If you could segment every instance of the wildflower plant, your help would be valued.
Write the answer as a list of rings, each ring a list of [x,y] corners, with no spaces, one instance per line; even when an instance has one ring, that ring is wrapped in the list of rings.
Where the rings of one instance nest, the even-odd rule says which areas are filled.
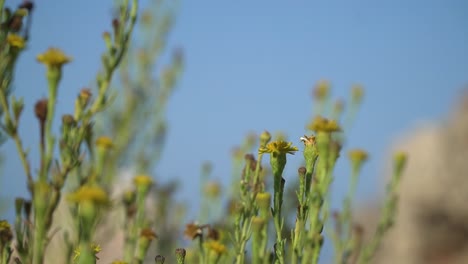
[[[36,57],[37,62],[43,64],[48,85],[46,97],[38,100],[34,106],[34,113],[38,121],[39,147],[39,161],[31,160],[18,132],[24,107],[23,99],[15,97],[11,92],[17,59],[29,45],[29,32],[34,4],[26,0],[14,11],[3,7],[5,1],[0,1],[0,95],[0,141],[13,140],[24,171],[29,198],[18,197],[15,201],[15,223],[0,220],[0,264],[19,263],[39,264],[52,262],[85,264],[101,262],[100,255],[107,252],[118,254],[112,263],[165,263],[188,263],[211,264],[232,262],[261,264],[272,263],[318,263],[331,215],[336,224],[331,236],[335,249],[335,263],[370,263],[384,236],[392,225],[397,211],[397,189],[407,158],[403,152],[395,155],[394,174],[389,184],[381,218],[374,236],[368,241],[363,240],[363,227],[354,225],[353,202],[361,170],[369,156],[366,151],[357,148],[348,152],[351,163],[350,184],[341,212],[331,214],[329,201],[334,169],[346,144],[344,131],[351,126],[364,95],[361,86],[353,86],[350,106],[347,110],[343,101],[338,101],[331,107],[331,84],[321,80],[313,91],[315,110],[306,134],[291,143],[285,136],[273,137],[267,130],[257,136],[250,134],[242,145],[233,152],[233,177],[229,192],[224,192],[220,183],[211,179],[211,166],[208,162],[202,169],[202,208],[198,221],[185,222],[183,207],[173,197],[177,185],[173,183],[164,184],[153,178],[150,173],[158,163],[167,131],[165,112],[170,97],[183,70],[183,54],[176,49],[166,64],[159,63],[174,19],[175,1],[154,1],[141,11],[138,0],[122,0],[118,5],[111,29],[102,35],[105,48],[94,88],[83,88],[78,92],[73,109],[61,118],[59,134],[53,131],[62,77],[67,74],[67,66],[74,59],[61,48],[51,47]],[[132,168],[133,184],[116,198],[111,195],[121,168]],[[304,165],[297,169],[297,184],[286,182],[284,172],[291,156],[299,153]],[[122,234],[122,249],[105,247],[116,231]],[[227,210],[213,213],[212,200],[221,205],[224,197],[228,200]],[[64,206],[70,222],[56,223],[60,206]],[[340,117],[348,113],[348,117],[342,127]],[[288,195],[287,183],[293,190],[293,196]],[[58,240],[62,248],[51,247]],[[141,43],[132,37],[139,34]],[[269,166],[263,160],[269,158]],[[299,148],[296,142],[303,142]]]

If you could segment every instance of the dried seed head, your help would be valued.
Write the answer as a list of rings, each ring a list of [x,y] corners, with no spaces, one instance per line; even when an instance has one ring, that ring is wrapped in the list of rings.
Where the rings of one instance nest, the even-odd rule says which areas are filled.
[[[175,251],[177,262],[178,263],[184,263],[184,262],[186,255],[186,250],[183,248],[177,248]]]
[[[25,217],[26,219],[30,219],[31,212],[32,206],[32,202],[30,200],[26,200],[24,203],[24,211]]]
[[[78,98],[79,96],[79,99],[80,103],[83,108],[87,106],[89,103],[92,96],[92,94],[91,90],[87,88],[82,88],[80,92]]]
[[[158,264],[164,264],[165,260],[165,257],[161,255],[157,255],[155,258],[155,263]]]
[[[156,233],[151,229],[149,228],[145,228],[141,230],[140,235],[140,236],[145,238],[151,241],[152,240],[157,238],[157,237]]]
[[[31,1],[25,1],[19,5],[18,8],[21,9],[25,9],[29,12],[31,12],[34,8],[34,3]]]
[[[42,99],[38,101],[37,101],[35,105],[35,114],[38,119],[41,123],[44,123],[47,117],[47,111],[48,99]]]
[[[299,177],[305,179],[305,175],[307,171],[305,167],[300,167],[298,170]]]
[[[208,227],[207,239],[208,238],[214,240],[219,240],[220,238],[220,233],[217,229],[210,227]]]
[[[193,223],[188,223],[190,224],[187,224],[185,229],[184,231],[184,235],[188,238],[193,240],[200,236],[204,235],[203,234],[202,228],[197,224]]]
[[[69,114],[67,114],[62,116],[62,123],[67,126],[74,127],[76,124],[76,122],[73,116]]]

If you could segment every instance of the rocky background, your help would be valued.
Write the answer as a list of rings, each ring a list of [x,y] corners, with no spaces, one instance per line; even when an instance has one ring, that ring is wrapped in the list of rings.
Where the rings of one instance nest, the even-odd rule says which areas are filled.
[[[395,150],[402,150],[408,153],[409,160],[400,185],[399,204],[399,210],[394,227],[388,233],[374,263],[385,264],[395,263],[404,264],[424,264],[468,263],[468,92],[465,92],[448,117],[435,123],[422,126],[396,141]],[[373,230],[379,211],[376,207],[371,206],[359,213],[358,221],[369,230]]]

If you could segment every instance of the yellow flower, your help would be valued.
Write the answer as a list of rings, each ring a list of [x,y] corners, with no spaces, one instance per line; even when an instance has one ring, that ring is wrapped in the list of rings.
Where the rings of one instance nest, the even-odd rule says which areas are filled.
[[[261,208],[268,209],[270,208],[271,198],[271,194],[267,192],[259,192],[256,197],[256,201],[257,205]]]
[[[2,230],[11,229],[11,225],[5,220],[1,220],[0,223],[0,230]]]
[[[152,178],[150,176],[146,175],[137,175],[134,179],[134,184],[137,186],[148,186],[152,184],[153,182]]]
[[[94,203],[103,205],[108,203],[109,201],[107,193],[101,188],[96,186],[83,186],[73,193],[69,194],[68,199],[69,201],[73,202],[77,202],[77,203],[89,201]]]
[[[13,235],[10,224],[5,220],[1,220],[0,223],[0,244],[4,244],[3,245],[9,242],[13,239]]]
[[[352,102],[356,103],[360,103],[361,102],[364,95],[364,89],[361,85],[355,84],[357,85],[353,85],[353,87],[351,89],[351,97]]]
[[[401,173],[407,162],[408,158],[408,157],[407,153],[400,151],[396,152],[393,156],[395,169],[397,173]]]
[[[224,245],[218,241],[214,240],[210,240],[210,241],[206,243],[206,245],[209,249],[213,251],[217,254],[220,255],[225,254],[227,253],[227,249],[225,245]]]
[[[74,255],[73,260],[76,261],[79,257],[81,254],[81,250],[78,248],[77,247],[74,251]]]
[[[97,147],[102,147],[104,149],[112,149],[114,146],[112,139],[106,136],[102,136],[98,138],[97,138],[95,143]]]
[[[353,149],[348,152],[348,155],[351,161],[351,162],[356,163],[360,163],[366,161],[368,158],[368,153],[365,151],[361,149]]]
[[[99,244],[93,244],[95,243],[91,244],[91,246],[93,250],[94,253],[96,254],[100,252],[102,250]]]
[[[252,227],[255,233],[256,232],[260,232],[263,228],[265,226],[265,222],[266,222],[264,218],[258,216],[254,216],[253,218],[252,216]]]
[[[264,147],[260,147],[259,150],[259,154],[269,153],[286,154],[294,154],[294,152],[298,151],[298,147],[292,146],[292,142],[286,142],[281,140],[277,140],[269,143]]]
[[[100,246],[101,245],[95,244],[94,243],[90,245],[90,246],[94,253],[95,254],[99,253],[102,250]],[[74,255],[73,260],[76,261],[79,257],[81,255],[81,251],[79,247],[74,250]]]
[[[221,187],[219,183],[214,181],[211,181],[206,183],[204,190],[208,197],[215,198],[219,197],[219,196],[221,193]]]
[[[323,132],[329,133],[333,132],[337,132],[341,131],[341,128],[335,120],[331,120],[324,118],[320,116],[316,116],[312,122],[308,127],[311,130],[318,132],[318,131]]]
[[[59,67],[59,68],[63,65],[71,61],[71,58],[66,55],[60,49],[54,48],[49,48],[47,51],[37,56],[37,61],[41,63],[42,63],[48,67]]]
[[[326,80],[320,80],[316,85],[314,88],[313,92],[313,96],[318,100],[322,100],[328,97],[330,88],[330,83]]]
[[[23,49],[25,46],[25,42],[24,38],[16,34],[9,34],[7,37],[7,41],[10,46],[19,49]]]

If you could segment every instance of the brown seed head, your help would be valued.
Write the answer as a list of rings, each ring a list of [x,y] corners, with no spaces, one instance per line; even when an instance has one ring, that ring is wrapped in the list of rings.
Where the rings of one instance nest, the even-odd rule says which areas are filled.
[[[220,238],[220,234],[218,230],[212,227],[208,227],[207,239],[208,238],[214,240],[219,240]]]
[[[35,105],[35,114],[38,119],[41,123],[45,122],[45,121],[47,117],[47,111],[48,99],[42,99],[38,101],[37,101]]]
[[[190,239],[194,240],[195,239],[198,237],[203,235],[203,233],[202,228],[198,225],[194,223],[191,223],[187,224],[185,229],[184,231],[184,235]]]

